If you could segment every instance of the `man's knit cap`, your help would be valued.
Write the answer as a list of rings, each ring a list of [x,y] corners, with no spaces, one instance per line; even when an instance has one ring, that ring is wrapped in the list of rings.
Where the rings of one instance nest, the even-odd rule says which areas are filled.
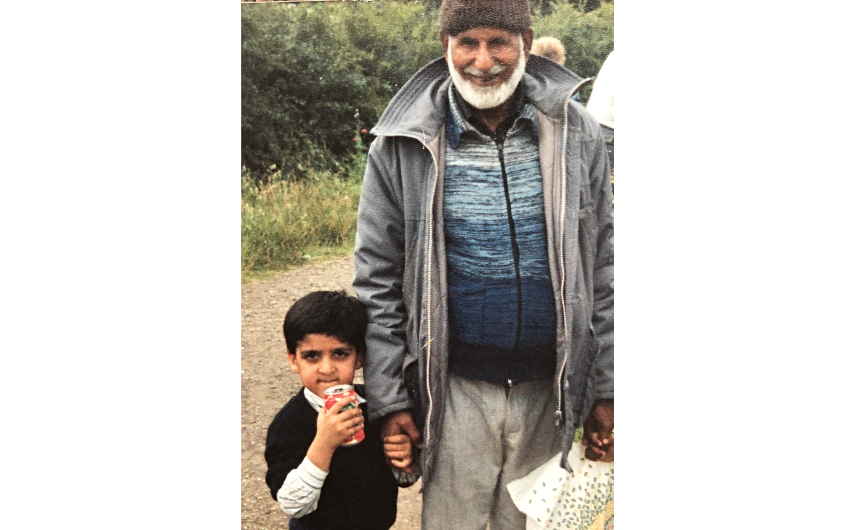
[[[445,34],[453,36],[471,29],[484,26],[507,30],[513,33],[522,34],[531,26],[531,19],[528,0],[443,0],[440,12],[440,29]]]

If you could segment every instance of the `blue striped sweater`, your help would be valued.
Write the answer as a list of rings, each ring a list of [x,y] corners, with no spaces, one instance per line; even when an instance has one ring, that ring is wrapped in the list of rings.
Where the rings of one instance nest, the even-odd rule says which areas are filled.
[[[449,115],[445,126],[449,147],[446,152],[443,202],[448,273],[449,325],[452,346],[449,364],[452,373],[501,384],[552,376],[555,368],[555,303],[549,272],[542,183],[533,108],[522,100],[518,90],[513,125],[509,118],[498,127],[495,139],[464,102],[452,84],[449,90]]]

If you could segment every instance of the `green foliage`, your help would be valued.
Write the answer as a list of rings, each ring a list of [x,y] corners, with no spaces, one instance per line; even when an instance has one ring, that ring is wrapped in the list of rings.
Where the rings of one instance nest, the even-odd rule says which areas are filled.
[[[438,6],[432,3],[398,2],[345,2],[294,4],[258,3],[242,4],[242,164],[254,179],[265,181],[276,171],[298,179],[305,178],[313,171],[337,172],[360,150],[361,129],[371,129],[394,94],[419,68],[443,53],[438,37]],[[594,76],[613,45],[614,4],[597,0],[543,1],[533,3],[533,25],[536,37],[547,35],[558,37],[565,46],[567,57],[566,66],[582,77]]]
[[[367,159],[362,129],[372,129],[391,98],[417,70],[443,53],[438,37],[438,0],[419,2],[360,2],[289,4],[267,3],[242,4],[241,13],[242,49],[242,273],[286,268],[330,252],[349,252],[354,241],[360,183]],[[566,49],[566,67],[583,77],[595,76],[613,46],[613,4],[604,0],[545,0],[532,2],[534,35],[559,37]],[[590,92],[587,88],[582,94],[585,101]]]
[[[376,122],[390,99],[416,70],[442,53],[436,30],[438,12],[413,3],[382,2],[371,4],[350,2],[333,4],[246,4],[242,6],[242,163],[256,179],[275,170],[291,173],[296,178],[306,177],[310,171],[336,171],[361,149],[357,141],[361,129],[370,129]]]
[[[533,26],[536,38],[544,36],[552,36],[558,38],[565,47],[566,56],[565,67],[584,78],[596,76],[605,59],[614,47],[614,3],[605,2],[588,13],[584,2],[581,7],[576,3],[553,2],[551,11],[547,16],[533,16]],[[584,103],[590,94],[590,86],[581,93]]]
[[[242,272],[285,269],[293,265],[304,263],[318,256],[350,252],[354,243],[358,201],[361,184],[360,173],[321,173],[311,170],[303,180],[282,177],[280,173],[272,174],[268,183],[262,183],[252,178],[247,169],[242,175],[241,211],[242,231]],[[353,168],[359,167],[357,160]]]

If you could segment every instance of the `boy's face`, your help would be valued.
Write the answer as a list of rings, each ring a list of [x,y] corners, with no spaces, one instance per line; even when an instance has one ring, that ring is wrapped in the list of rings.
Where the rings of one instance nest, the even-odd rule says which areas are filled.
[[[330,335],[322,334],[309,334],[296,343],[296,352],[288,352],[292,372],[299,374],[303,384],[306,388],[319,397],[325,398],[324,391],[328,388],[343,384],[352,384],[356,370],[362,367],[363,355],[358,354],[353,346]]]

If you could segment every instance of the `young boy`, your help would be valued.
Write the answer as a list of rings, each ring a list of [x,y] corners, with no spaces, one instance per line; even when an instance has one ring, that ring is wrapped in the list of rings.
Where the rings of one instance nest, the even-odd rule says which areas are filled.
[[[349,410],[341,410],[351,399],[340,399],[329,411],[324,408],[324,390],[339,385],[352,384],[355,373],[362,365],[365,353],[366,310],[359,301],[343,292],[318,291],[307,295],[296,301],[286,314],[283,326],[291,369],[300,376],[304,388],[277,413],[268,430],[265,455],[268,466],[266,479],[273,497],[290,517],[290,530],[388,530],[395,521],[398,484],[409,485],[417,479],[394,471],[385,461],[383,446],[378,427],[365,421],[366,411],[363,385],[354,385],[360,406]],[[404,436],[396,439],[386,439],[386,452],[403,456],[397,467],[410,468],[409,439]],[[363,427],[366,436],[360,443],[348,446],[341,445]]]

